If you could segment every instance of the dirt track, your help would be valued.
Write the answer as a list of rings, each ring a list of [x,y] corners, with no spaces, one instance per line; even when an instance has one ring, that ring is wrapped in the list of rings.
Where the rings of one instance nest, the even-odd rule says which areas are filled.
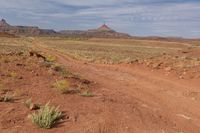
[[[200,101],[200,92],[199,88],[200,84],[197,80],[189,80],[179,79],[172,74],[168,76],[164,75],[162,71],[153,71],[141,65],[100,65],[81,62],[73,60],[62,54],[53,51],[47,51],[58,57],[58,61],[73,71],[78,73],[84,77],[97,83],[98,87],[96,91],[96,98],[99,98],[104,105],[104,115],[100,118],[105,122],[104,126],[109,133],[134,133],[132,132],[141,133],[183,133],[196,133],[200,132]]]

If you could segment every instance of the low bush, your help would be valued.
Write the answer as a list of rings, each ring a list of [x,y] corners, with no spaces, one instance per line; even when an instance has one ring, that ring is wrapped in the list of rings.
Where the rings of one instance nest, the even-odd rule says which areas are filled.
[[[32,121],[35,124],[39,127],[41,128],[45,128],[48,129],[53,127],[60,118],[61,120],[62,114],[63,113],[59,111],[58,106],[57,108],[53,106],[51,107],[50,108],[49,103],[48,103],[43,107],[39,110],[39,111],[28,116]]]

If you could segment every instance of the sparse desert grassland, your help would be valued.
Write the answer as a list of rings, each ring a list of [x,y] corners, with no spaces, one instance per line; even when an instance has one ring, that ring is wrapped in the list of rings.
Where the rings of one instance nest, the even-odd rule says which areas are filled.
[[[16,46],[5,44],[0,43],[0,53],[3,54],[15,53],[24,52],[28,49],[27,48],[26,46]]]
[[[138,132],[155,131],[162,132],[161,128],[169,132],[184,131],[193,132],[198,129],[197,124],[191,123],[195,118],[199,118],[199,98],[200,58],[199,42],[170,42],[155,40],[114,39],[76,39],[53,37],[44,37],[28,38],[0,38],[0,78],[0,132],[39,132],[62,132],[66,131],[73,132],[93,133],[132,132],[139,128]],[[88,63],[86,61],[101,63],[128,63],[136,60],[140,60],[137,63],[129,65],[107,65]],[[179,79],[173,75],[168,76],[164,74],[174,70],[184,79]],[[155,71],[145,67],[147,66],[157,69],[165,69],[166,71]],[[187,75],[198,78],[193,80],[186,80]],[[85,62],[68,59],[66,55]],[[54,128],[49,130],[37,128],[37,126],[43,128]],[[183,121],[177,117],[177,112],[179,116],[184,117]],[[192,116],[179,115],[182,112]],[[188,122],[184,118],[191,118]],[[31,48],[34,54],[29,53]],[[173,129],[176,123],[177,129]],[[50,101],[51,105],[45,104]],[[56,107],[60,106],[59,111]],[[162,110],[157,110],[157,107]],[[45,49],[38,49],[43,47]],[[189,111],[186,109],[190,107]],[[189,125],[188,127],[183,125]],[[192,69],[194,67],[198,68]]]
[[[34,39],[35,38],[29,37],[22,37],[14,38],[0,37],[0,45],[4,45],[15,46],[30,46],[32,43]]]
[[[81,60],[90,62],[111,64],[122,63],[131,63],[135,61],[147,59],[154,57],[161,56],[163,53],[168,54],[176,52],[180,50],[191,48],[200,48],[200,41],[174,41],[152,40],[130,39],[99,39],[95,38],[89,39],[78,39],[58,37],[24,37],[20,38],[0,38],[0,49],[7,49],[7,51],[13,50],[8,47],[11,46],[15,46],[14,51],[19,49],[23,52],[25,48],[39,49],[35,46],[40,46],[48,48],[59,51],[73,58]],[[49,61],[55,60],[55,58],[51,56],[46,56]]]
[[[189,46],[193,46],[196,44],[191,44],[179,42],[155,41],[157,40],[146,40],[124,39],[97,39],[75,40],[71,40],[68,38],[46,38],[42,37],[44,38],[37,38],[41,44],[46,47],[56,50],[60,51],[76,59],[78,59],[91,62],[102,63],[106,63],[110,64],[117,63],[130,63],[139,60],[147,59],[153,57],[162,55],[164,53],[169,53],[188,48]]]
[[[88,62],[101,63],[108,64],[131,63],[138,63],[143,64],[151,68],[156,69],[163,69],[168,72],[171,71],[176,71],[177,75],[181,78],[193,78],[200,77],[199,69],[200,63],[199,51],[200,47],[200,41],[196,40],[191,41],[189,40],[149,40],[143,39],[145,40],[139,39],[97,39],[97,38],[77,40],[68,38],[50,38],[42,37],[40,38],[35,38],[36,42],[40,42],[39,45],[48,49],[56,50],[62,53],[67,55],[72,58]],[[193,71],[199,71],[194,74],[189,74]],[[185,75],[186,71],[189,71],[188,75]]]
[[[62,112],[60,112],[58,107],[50,106],[48,102],[47,104],[42,107],[37,113],[30,114],[29,117],[33,123],[37,125],[38,127],[42,128],[46,128],[48,129],[53,127],[62,116]]]
[[[69,92],[68,87],[71,87],[75,89],[69,91],[79,90],[79,85],[82,84],[85,86],[90,86],[88,83],[84,85],[83,83],[84,81],[80,77],[76,76],[69,70],[64,66],[58,64],[53,56],[49,54],[44,53],[44,56],[36,52],[32,57],[29,50],[32,46],[32,44],[24,45],[16,44],[11,38],[11,44],[7,43],[0,43],[0,109],[0,132],[11,132],[15,130],[19,130],[15,127],[22,127],[22,130],[27,131],[28,126],[30,126],[32,120],[33,123],[31,128],[34,129],[34,122],[38,127],[45,128],[52,128],[56,123],[61,116],[61,112],[53,106],[61,106],[60,110],[68,110],[66,106],[70,104],[64,104],[67,103],[73,103],[69,100],[75,97],[83,98],[77,93],[65,95],[58,93],[52,89],[52,84],[56,82],[56,86],[59,91],[65,92],[65,88]],[[51,100],[51,106],[45,104]],[[80,90],[84,91],[87,89],[83,88]],[[58,82],[63,80],[68,82]],[[26,119],[29,114],[30,119]],[[43,59],[44,57],[49,59],[45,60]],[[39,129],[35,129],[36,133]],[[62,98],[66,100],[67,101],[63,101]]]

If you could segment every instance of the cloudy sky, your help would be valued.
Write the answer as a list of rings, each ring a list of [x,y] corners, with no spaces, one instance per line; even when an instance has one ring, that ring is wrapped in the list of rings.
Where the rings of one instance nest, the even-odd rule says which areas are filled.
[[[66,29],[82,29],[80,30],[96,28],[105,22],[112,28],[118,31],[122,32],[126,32],[132,35],[143,36],[172,36],[192,38],[200,38],[200,0],[0,0],[0,17],[5,18],[10,24],[17,25],[33,25],[38,26],[41,28],[48,28],[57,30]]]

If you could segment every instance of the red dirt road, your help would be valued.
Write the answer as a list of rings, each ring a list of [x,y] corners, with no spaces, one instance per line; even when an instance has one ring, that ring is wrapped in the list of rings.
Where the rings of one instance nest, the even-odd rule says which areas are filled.
[[[191,80],[179,79],[172,74],[166,76],[163,71],[154,71],[141,65],[103,65],[86,63],[73,60],[62,54],[52,51],[47,51],[51,54],[56,56],[59,62],[67,67],[71,70],[78,73],[83,77],[97,83],[94,93],[97,95],[94,98],[96,103],[95,107],[98,108],[102,115],[94,114],[93,120],[92,120],[84,124],[88,127],[94,127],[90,124],[96,125],[94,130],[87,132],[102,133],[106,132],[111,133],[200,133],[200,84],[199,80]],[[74,133],[79,130],[73,131],[73,127],[68,130]]]

